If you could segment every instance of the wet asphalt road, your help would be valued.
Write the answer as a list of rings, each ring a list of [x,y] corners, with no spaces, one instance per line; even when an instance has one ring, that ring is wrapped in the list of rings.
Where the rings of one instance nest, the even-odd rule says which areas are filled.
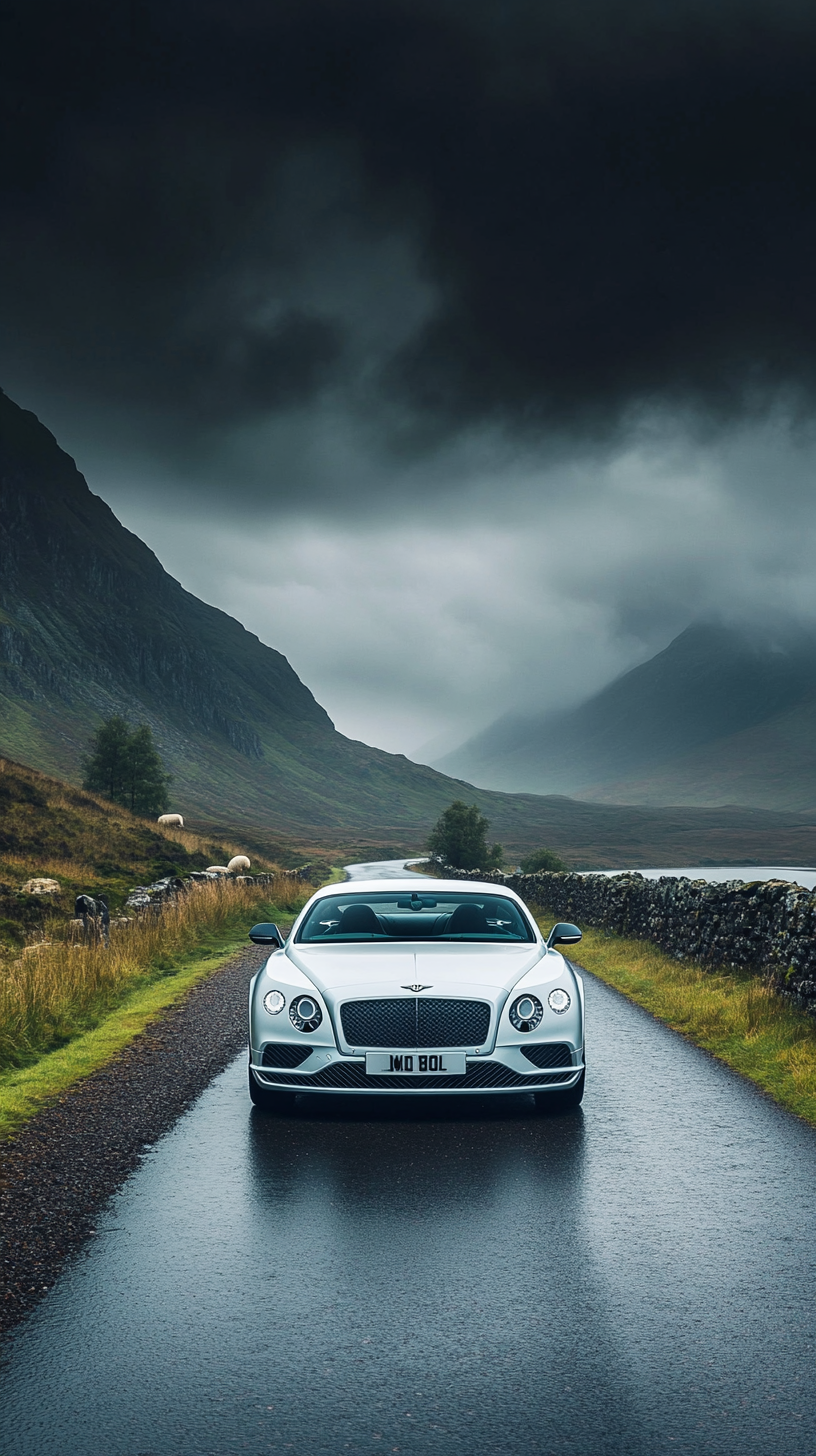
[[[348,880],[365,880],[370,878],[385,879],[415,877],[419,879],[423,878],[422,873],[406,868],[406,861],[397,859],[386,861],[366,863],[360,863],[346,866],[345,870]]]
[[[272,1118],[249,1108],[241,1056],[153,1150],[98,1224],[98,1237],[10,1342],[0,1381],[3,1456],[197,1456],[201,1453],[374,1453],[542,1456],[546,1453],[760,1453],[764,1456],[811,1456],[816,1446],[814,1262],[816,1258],[816,1134],[603,985],[587,977],[590,1076],[583,1110],[542,1118],[523,1095],[489,1101],[300,1101],[294,1114]]]

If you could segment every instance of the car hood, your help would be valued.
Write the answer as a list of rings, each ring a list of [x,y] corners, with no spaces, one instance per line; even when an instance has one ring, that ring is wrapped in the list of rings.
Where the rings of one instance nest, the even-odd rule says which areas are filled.
[[[401,942],[397,944],[355,944],[287,947],[286,955],[330,1001],[335,1002],[359,995],[368,996],[398,995],[413,986],[420,985],[437,995],[461,996],[471,994],[488,998],[495,1002],[547,953],[544,944],[517,944],[501,945],[455,942],[434,946]]]

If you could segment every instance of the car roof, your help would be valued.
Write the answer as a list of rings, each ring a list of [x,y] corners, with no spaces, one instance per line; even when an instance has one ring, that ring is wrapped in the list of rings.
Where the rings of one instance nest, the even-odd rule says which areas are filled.
[[[429,893],[434,890],[461,892],[465,890],[489,894],[503,894],[524,903],[515,891],[506,886],[490,882],[436,879],[425,875],[400,878],[343,881],[321,887],[317,895],[360,893],[364,894],[413,891]]]

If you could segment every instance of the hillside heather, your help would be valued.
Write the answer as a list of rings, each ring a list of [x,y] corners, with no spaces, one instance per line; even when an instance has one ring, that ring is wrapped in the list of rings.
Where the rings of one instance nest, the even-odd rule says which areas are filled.
[[[71,917],[76,893],[105,894],[114,913],[122,907],[131,888],[170,875],[186,876],[213,863],[224,863],[245,845],[176,829],[168,830],[102,798],[7,759],[0,759],[0,949],[20,947],[29,936],[41,930],[47,917],[65,920]],[[44,877],[58,881],[60,895],[31,895],[22,889],[29,879]],[[254,868],[270,869],[269,861],[252,851]]]
[[[679,959],[689,959],[708,969],[731,968],[757,973],[810,1014],[816,1014],[816,893],[782,880],[749,882],[736,880],[718,884],[667,876],[652,881],[635,872],[613,875],[538,872],[530,875],[445,869],[446,876],[502,884],[516,891],[529,904],[546,910],[555,917],[586,926],[603,928],[631,938],[647,940]]]

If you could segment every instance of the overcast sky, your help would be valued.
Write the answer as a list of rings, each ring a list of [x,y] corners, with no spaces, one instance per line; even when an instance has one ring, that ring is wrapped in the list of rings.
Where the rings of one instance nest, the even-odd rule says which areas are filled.
[[[0,226],[0,385],[38,413],[77,460],[92,486],[192,592],[226,609],[287,656],[344,733],[425,758],[445,751],[511,707],[573,703],[701,617],[816,616],[816,432],[816,12],[812,4],[757,0],[563,0],[405,0],[166,0],[124,4],[7,0],[0,36],[2,222]]]

